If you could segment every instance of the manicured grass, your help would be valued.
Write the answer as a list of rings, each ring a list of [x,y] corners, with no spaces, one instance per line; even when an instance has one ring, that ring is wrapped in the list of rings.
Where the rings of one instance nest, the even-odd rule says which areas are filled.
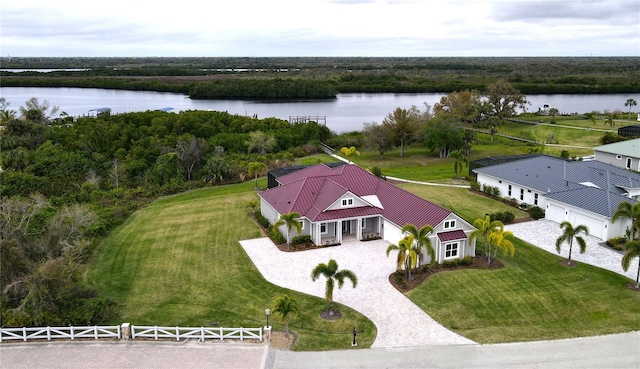
[[[517,239],[515,239],[516,252],[514,258],[506,257],[499,258],[505,265],[503,269],[485,270],[461,270],[438,273],[427,278],[424,283],[407,294],[410,299],[440,323],[464,336],[480,343],[492,343],[557,339],[636,331],[640,329],[640,293],[629,289],[625,286],[630,280],[618,274],[584,264],[571,268],[559,264],[560,258]]]
[[[491,199],[482,195],[471,192],[467,189],[461,188],[420,185],[420,184],[401,184],[398,186],[404,189],[430,201],[451,210],[472,224],[475,219],[484,218],[486,213],[491,213],[509,211],[513,213],[516,219],[527,218],[528,213],[500,202]]]
[[[328,321],[320,318],[320,313],[327,308],[323,299],[284,289],[266,282],[237,241],[263,236],[258,227],[247,215],[250,210],[245,206],[251,201],[257,199],[253,180],[243,184],[202,189],[160,199],[136,213],[99,244],[86,276],[87,283],[97,289],[101,295],[115,300],[119,305],[117,314],[111,323],[118,324],[125,322],[139,325],[180,326],[211,326],[212,322],[223,327],[259,327],[265,324],[265,308],[272,307],[272,301],[278,294],[287,293],[298,301],[300,313],[290,324],[291,330],[298,335],[294,350],[349,349],[352,327],[358,327],[359,348],[369,347],[376,337],[376,329],[372,322],[359,313],[345,306],[338,306],[343,315],[340,320]],[[285,327],[275,315],[269,320],[277,331]],[[299,276],[312,282],[309,275]]]

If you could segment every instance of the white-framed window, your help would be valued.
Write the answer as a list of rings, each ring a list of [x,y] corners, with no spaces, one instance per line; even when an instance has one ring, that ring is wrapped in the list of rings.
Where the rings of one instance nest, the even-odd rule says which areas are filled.
[[[626,158],[626,169],[631,169],[632,163],[632,158]]]
[[[320,230],[321,234],[326,234],[328,231],[327,223],[321,223],[320,226]]]
[[[616,155],[616,159],[619,160],[623,159],[622,158],[622,156],[620,155]]]
[[[459,253],[459,244],[458,242],[454,242],[452,243],[448,243],[444,245],[445,249],[445,259],[448,259],[457,258]]]
[[[353,206],[354,200],[353,198],[343,198],[342,201],[342,207],[344,207]]]
[[[305,222],[303,220],[299,220],[299,222],[301,225],[301,230],[304,230],[305,226]]]
[[[361,221],[361,227],[362,229],[366,229],[366,218],[362,218]]]
[[[520,200],[524,200],[524,189],[521,189],[520,192]]]
[[[536,205],[538,205],[538,201],[539,195],[540,194],[536,193],[534,195],[534,205],[538,206]]]
[[[510,185],[508,185],[508,196],[511,197],[512,193],[512,186]]]
[[[456,228],[456,220],[448,220],[444,222],[444,229]]]

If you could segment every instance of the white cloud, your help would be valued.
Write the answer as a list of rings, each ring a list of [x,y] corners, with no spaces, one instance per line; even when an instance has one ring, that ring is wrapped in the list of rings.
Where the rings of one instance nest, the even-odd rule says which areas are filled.
[[[236,0],[229,2],[203,2],[188,0],[172,3],[114,0],[97,6],[93,3],[70,0],[22,0],[0,4],[2,55],[25,56],[404,56],[541,56],[625,55],[640,56],[640,1],[531,1],[505,0],[479,1],[467,0],[434,2],[418,0],[310,0],[303,3],[291,0]]]

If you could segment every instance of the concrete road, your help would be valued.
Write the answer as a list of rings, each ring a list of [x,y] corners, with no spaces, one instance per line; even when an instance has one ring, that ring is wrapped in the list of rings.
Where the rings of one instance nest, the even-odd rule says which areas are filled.
[[[496,369],[503,368],[534,368],[603,369],[607,368],[618,369],[640,369],[640,331],[632,333],[611,335],[587,338],[521,343],[486,345],[463,345],[433,346],[316,352],[302,352],[280,351],[271,352],[267,367],[271,369],[301,369],[320,368],[324,369],[337,368],[343,369],[362,368],[370,369],[385,368],[488,368]]]
[[[640,332],[628,333],[586,338],[520,343],[488,345],[447,345],[313,352],[298,352],[271,350],[265,344],[249,344],[200,342],[98,342],[0,343],[0,368],[13,369],[39,368],[66,369],[144,368],[163,369],[185,368],[246,369],[293,369],[338,368],[342,369],[365,368],[369,369],[386,368],[468,368],[516,369],[523,368],[640,369]]]

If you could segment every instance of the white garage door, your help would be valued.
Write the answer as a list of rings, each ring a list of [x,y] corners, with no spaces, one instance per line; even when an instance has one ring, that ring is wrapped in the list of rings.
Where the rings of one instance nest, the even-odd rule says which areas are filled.
[[[570,218],[574,227],[578,225],[586,225],[589,229],[589,234],[602,239],[603,237],[604,226],[604,222],[595,218],[591,217],[587,215],[575,212],[570,212]]]
[[[403,237],[402,234],[401,229],[400,229],[391,223],[385,221],[383,224],[383,239],[393,244],[397,244]]]
[[[564,221],[565,209],[565,208],[552,203],[548,203],[548,207],[546,210],[545,214],[545,218],[555,222],[560,223]]]

